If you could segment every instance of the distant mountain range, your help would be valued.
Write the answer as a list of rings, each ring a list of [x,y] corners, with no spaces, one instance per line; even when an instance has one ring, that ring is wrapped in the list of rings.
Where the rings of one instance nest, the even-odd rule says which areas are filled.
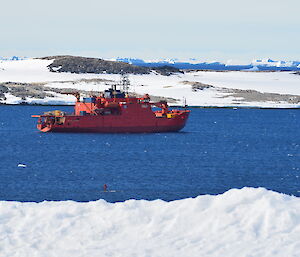
[[[0,60],[8,61],[21,60],[27,59],[27,57],[20,57],[16,56],[8,57],[1,57],[0,55]]]
[[[195,59],[191,59],[188,61],[182,61],[175,59],[159,60],[149,61],[145,61],[141,59],[127,58],[117,58],[114,60],[132,64],[138,66],[149,67],[170,66],[179,69],[186,69],[209,70],[238,70],[238,71],[242,70],[265,71],[300,71],[300,61],[275,61],[270,59],[254,60],[250,64],[244,65],[234,65],[226,64],[219,62],[199,62]]]

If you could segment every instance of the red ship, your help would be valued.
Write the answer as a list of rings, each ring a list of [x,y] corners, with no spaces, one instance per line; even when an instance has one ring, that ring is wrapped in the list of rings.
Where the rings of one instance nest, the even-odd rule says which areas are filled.
[[[121,91],[116,89],[116,85],[111,88],[99,96],[93,96],[85,98],[81,101],[79,93],[71,93],[77,97],[74,113],[70,114],[58,110],[45,113],[42,115],[32,115],[32,117],[37,117],[38,121],[37,128],[43,132],[85,132],[108,133],[140,133],[163,132],[173,132],[181,130],[185,125],[189,115],[190,111],[185,109],[179,110],[170,110],[166,101],[155,102],[151,102],[148,94],[141,98],[130,96]],[[160,110],[153,110],[152,107],[158,107]]]

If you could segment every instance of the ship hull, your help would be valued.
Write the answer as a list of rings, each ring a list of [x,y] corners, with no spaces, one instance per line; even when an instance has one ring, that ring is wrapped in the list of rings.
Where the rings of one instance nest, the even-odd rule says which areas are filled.
[[[64,124],[38,124],[37,127],[40,131],[44,132],[85,133],[148,133],[171,132],[175,132],[181,130],[185,126],[187,119],[189,115],[189,111],[182,111],[182,113],[174,118],[161,117],[157,117],[153,116],[145,118],[141,117],[135,117],[133,118],[129,116],[127,117],[122,115],[110,116],[91,116],[65,116]]]

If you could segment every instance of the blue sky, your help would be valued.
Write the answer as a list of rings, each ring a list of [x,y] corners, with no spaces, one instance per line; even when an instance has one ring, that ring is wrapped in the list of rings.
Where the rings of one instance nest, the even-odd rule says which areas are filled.
[[[287,60],[300,60],[300,30],[300,0],[254,0],[250,1],[236,0],[172,0],[128,0],[124,1],[116,0],[105,1],[99,0],[53,0],[49,1],[33,0],[5,0],[1,3],[0,24],[0,56],[44,56],[62,54],[68,54],[108,58],[113,57],[132,57],[148,59],[165,58],[178,58],[182,59],[193,58],[210,61],[214,60],[223,61],[231,59],[238,62],[248,62],[255,58],[268,58]]]

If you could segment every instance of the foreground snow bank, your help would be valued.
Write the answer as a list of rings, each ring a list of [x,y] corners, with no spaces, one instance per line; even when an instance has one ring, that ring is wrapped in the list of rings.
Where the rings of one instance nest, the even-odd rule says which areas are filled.
[[[266,189],[243,188],[239,190],[233,189],[221,195],[214,196],[208,195],[198,197],[194,199],[187,199],[169,202],[160,201],[130,200],[125,202],[112,204],[102,200],[86,203],[80,203],[71,201],[32,203],[8,202],[4,201],[0,202],[0,248],[1,256],[105,256],[189,256],[240,256],[300,256],[300,199],[266,190]]]

